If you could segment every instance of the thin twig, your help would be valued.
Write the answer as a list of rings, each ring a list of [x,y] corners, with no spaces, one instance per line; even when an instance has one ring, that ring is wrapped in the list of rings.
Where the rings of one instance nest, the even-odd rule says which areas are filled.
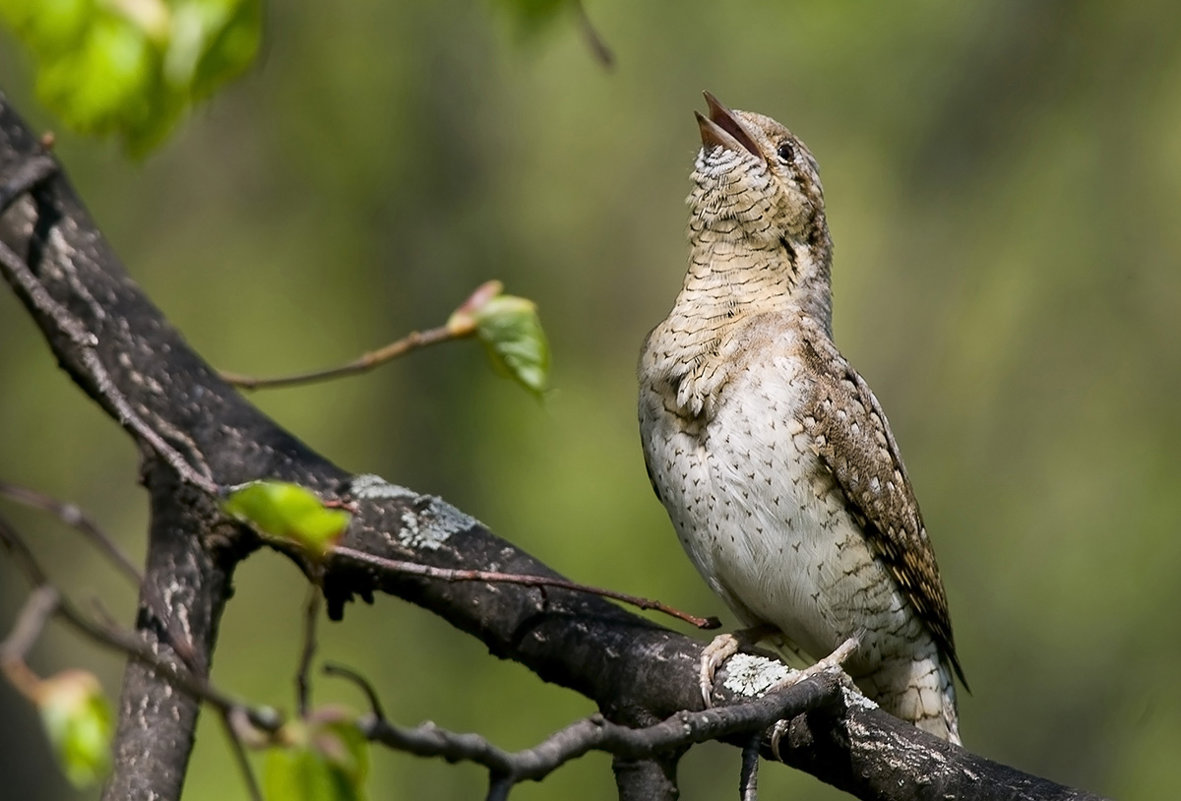
[[[333,663],[325,663],[322,668],[323,674],[343,678],[352,682],[360,688],[365,695],[369,704],[371,713],[373,717],[380,720],[385,718],[384,711],[377,692],[369,681],[359,673],[347,667]]]
[[[477,570],[460,570],[435,567],[412,562],[388,559],[343,546],[335,546],[330,553],[359,562],[406,574],[452,581],[472,581],[515,584],[539,587],[552,587],[602,596],[646,610],[654,610],[688,623],[700,629],[713,629],[720,627],[720,621],[715,617],[702,618],[682,611],[658,601],[624,593],[577,583],[561,578]]]
[[[23,538],[18,535],[16,531],[4,518],[0,516],[0,542],[17,563],[19,568],[29,578],[30,582],[35,587],[50,585],[47,575],[42,569]]]
[[[19,503],[51,513],[64,523],[85,535],[108,557],[115,566],[138,586],[142,584],[143,578],[140,571],[119,547],[116,542],[76,505],[60,501],[50,496],[27,487],[0,481],[0,493]]]
[[[320,581],[318,575],[309,587],[303,623],[303,644],[296,676],[297,706],[299,717],[304,719],[308,714],[310,686],[308,676],[317,646],[316,630],[321,599]]]
[[[195,676],[199,671],[195,649],[186,632],[182,630],[178,617],[170,614],[163,608],[164,602],[158,590],[146,584],[143,586],[147,611],[156,616],[162,625],[166,644],[170,646],[174,653]],[[114,617],[106,608],[100,598],[92,598],[89,602],[101,626],[111,630],[118,629],[119,625]]]
[[[26,655],[41,634],[48,620],[57,610],[61,597],[54,588],[43,585],[34,589],[25,602],[8,637],[0,645],[0,670],[12,686],[28,699],[35,700],[41,680],[25,662]]]
[[[610,70],[614,65],[614,54],[605,41],[600,35],[587,14],[584,4],[581,0],[576,0],[575,5],[581,31],[594,56],[604,68]]]
[[[230,713],[223,712],[219,716],[228,739],[233,757],[245,781],[251,801],[263,801],[262,792],[249,762],[243,743],[230,718]]]
[[[0,662],[11,660],[24,660],[28,652],[39,637],[47,621],[57,610],[60,600],[60,595],[55,588],[48,585],[41,585],[32,591],[24,604],[8,637],[0,643]]]
[[[347,364],[279,377],[263,378],[228,372],[220,372],[221,378],[232,385],[248,390],[292,386],[363,373],[413,350],[435,344],[472,335],[475,330],[458,332],[443,326],[423,331],[415,331],[402,338],[379,349],[367,353]]]

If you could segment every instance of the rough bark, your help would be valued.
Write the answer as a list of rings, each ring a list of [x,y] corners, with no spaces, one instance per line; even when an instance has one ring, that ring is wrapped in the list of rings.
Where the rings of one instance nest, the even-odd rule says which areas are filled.
[[[238,555],[210,541],[209,532],[219,530],[213,501],[179,484],[168,467],[154,464],[145,475],[151,498],[151,515],[148,552],[136,627],[157,654],[181,670],[187,666],[200,678],[208,678],[219,619],[228,598],[233,566]],[[131,661],[124,675],[114,756],[115,771],[104,789],[103,798],[111,801],[144,797],[180,798],[199,710],[198,701],[185,693],[170,691],[168,680],[141,662]],[[183,638],[181,656],[177,654],[174,638]]]

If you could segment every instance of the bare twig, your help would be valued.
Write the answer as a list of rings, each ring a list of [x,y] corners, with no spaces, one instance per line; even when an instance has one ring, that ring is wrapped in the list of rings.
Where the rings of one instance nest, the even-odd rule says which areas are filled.
[[[694,712],[682,711],[655,725],[635,729],[608,722],[598,714],[573,723],[532,748],[512,753],[502,750],[476,734],[451,732],[428,722],[413,728],[400,727],[380,718],[372,718],[361,723],[361,730],[370,740],[420,756],[442,757],[450,761],[468,761],[485,766],[491,773],[489,798],[503,798],[507,787],[525,780],[541,780],[558,767],[593,750],[606,751],[618,757],[639,759],[743,732],[761,733],[774,722],[838,701],[842,696],[838,672],[813,675],[810,680],[744,703]]]
[[[366,696],[373,717],[380,720],[385,718],[384,711],[378,695],[370,682],[359,673],[347,667],[332,663],[326,663],[322,669],[325,675],[335,676],[347,679],[357,685]]]
[[[19,503],[51,513],[64,523],[85,535],[108,557],[115,566],[138,586],[142,584],[142,574],[125,553],[118,547],[117,543],[76,505],[60,501],[50,496],[27,487],[0,481],[0,493]]]
[[[60,599],[59,593],[52,587],[43,585],[34,589],[25,602],[9,635],[0,645],[0,669],[12,685],[27,698],[33,699],[39,682],[38,678],[25,661],[25,657],[42,632],[48,620],[57,610]]]
[[[0,543],[16,561],[20,570],[27,576],[34,587],[49,586],[50,584],[48,577],[32,553],[24,539],[19,536],[16,531],[4,518],[0,516]]]
[[[347,364],[279,377],[263,378],[228,372],[220,372],[222,379],[235,386],[248,390],[299,385],[363,373],[413,350],[447,341],[471,336],[475,331],[455,331],[443,325],[429,330],[412,332],[405,337],[376,350],[367,353]]]
[[[473,581],[495,583],[505,583],[539,587],[552,587],[602,596],[646,610],[654,610],[688,623],[700,629],[713,629],[720,627],[720,621],[715,617],[704,618],[692,615],[655,600],[597,587],[577,583],[562,578],[475,570],[459,570],[429,566],[418,563],[387,559],[343,546],[335,546],[330,553],[355,561],[406,574],[451,581]]]
[[[228,739],[233,757],[246,784],[251,801],[263,801],[263,796],[246,754],[243,743],[228,713],[223,712],[219,716]]]
[[[47,585],[42,585],[33,589],[18,615],[10,635],[0,645],[0,662],[12,659],[24,659],[31,647],[39,637],[47,621],[56,611],[61,597],[56,589]]]
[[[317,646],[316,630],[321,600],[319,569],[317,575],[309,589],[305,609],[303,631],[303,643],[296,678],[297,704],[298,713],[301,718],[306,717],[308,712],[310,687],[308,676]]]
[[[591,21],[581,0],[576,0],[575,5],[581,31],[593,54],[603,67],[609,70],[614,66],[614,55]]]

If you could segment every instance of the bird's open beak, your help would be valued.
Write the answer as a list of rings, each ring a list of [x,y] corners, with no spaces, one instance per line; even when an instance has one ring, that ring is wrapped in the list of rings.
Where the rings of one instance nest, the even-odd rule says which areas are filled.
[[[703,147],[709,149],[720,146],[738,153],[741,148],[758,157],[762,157],[759,148],[740,120],[710,92],[706,91],[704,95],[709,108],[709,118],[705,117],[698,112],[695,113],[699,126]]]

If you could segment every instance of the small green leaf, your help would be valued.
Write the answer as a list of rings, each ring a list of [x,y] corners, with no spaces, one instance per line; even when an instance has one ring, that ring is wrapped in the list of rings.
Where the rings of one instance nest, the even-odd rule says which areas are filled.
[[[36,699],[44,727],[64,772],[70,782],[79,788],[96,784],[110,769],[110,745],[113,732],[113,714],[97,678],[89,672],[78,670],[67,670],[44,680],[37,686]]]
[[[547,386],[550,356],[549,347],[534,303],[527,299],[509,295],[502,295],[489,300],[476,314],[477,335],[486,347],[490,357],[497,367],[507,371],[510,376],[527,389],[540,396]]]
[[[534,302],[524,298],[501,294],[504,286],[498,281],[489,281],[479,287],[449,318],[446,326],[453,336],[468,336],[474,333],[484,345],[495,367],[507,374],[527,389],[540,396],[547,386],[550,356],[549,347]]]
[[[234,488],[222,503],[224,511],[232,516],[249,524],[261,533],[295,542],[316,557],[324,555],[345,532],[351,519],[350,513],[341,509],[330,509],[312,492],[296,484],[274,481],[256,481]]]
[[[290,722],[279,735],[286,747],[275,747],[268,752],[264,777],[264,796],[271,801],[363,801],[367,796],[364,783],[368,770],[368,747],[364,737],[353,721],[351,714],[336,708],[315,711],[307,720]]]

